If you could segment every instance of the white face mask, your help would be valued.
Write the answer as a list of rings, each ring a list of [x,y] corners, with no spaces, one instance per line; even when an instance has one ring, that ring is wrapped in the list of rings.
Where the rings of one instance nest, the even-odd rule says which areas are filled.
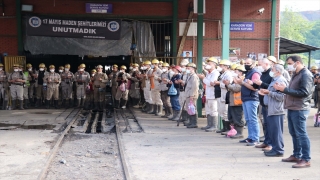
[[[0,71],[4,70],[2,69],[4,68],[0,68]]]
[[[217,69],[218,72],[221,72],[222,70],[222,68],[218,66]]]
[[[14,69],[15,72],[18,72],[20,70],[18,69]]]
[[[62,71],[64,70],[59,70],[60,73],[64,72]]]
[[[190,74],[191,72],[188,68],[186,71],[187,74]]]
[[[270,71],[269,74],[271,78],[272,76],[272,79],[275,75],[273,71]]]
[[[167,72],[168,69],[167,68],[163,68],[162,70],[163,72]]]
[[[171,76],[172,76],[176,73],[174,71],[170,71],[169,74]]]
[[[43,71],[44,71],[44,68],[41,68],[38,70]]]
[[[96,74],[92,74],[92,78],[94,75]]]
[[[28,71],[32,71],[32,68],[29,68]]]
[[[296,71],[296,66],[295,68],[293,63],[292,65],[288,65],[287,67],[289,72],[290,71]]]
[[[134,69],[132,68],[134,67],[129,67],[130,70]]]
[[[69,71],[69,69],[67,68],[65,68],[65,71]]]
[[[207,65],[206,64],[205,69],[209,70],[213,67],[211,65]]]
[[[257,66],[256,70],[260,72],[264,72],[264,68],[263,70],[262,66]]]
[[[50,69],[50,72],[54,72],[55,70],[54,69]]]
[[[138,69],[136,68],[131,69],[134,71],[135,71]]]
[[[82,68],[78,70],[83,71],[85,70]]]
[[[186,68],[182,67],[184,68],[181,68],[181,71],[184,72],[186,71]]]
[[[22,71],[22,69],[19,69],[19,71]]]
[[[153,65],[151,65],[152,70],[155,66]]]

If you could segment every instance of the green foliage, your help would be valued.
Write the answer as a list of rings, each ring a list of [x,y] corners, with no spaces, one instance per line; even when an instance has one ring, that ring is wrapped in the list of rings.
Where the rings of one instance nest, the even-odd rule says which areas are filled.
[[[314,26],[313,27],[306,35],[306,44],[308,44],[316,47],[320,47],[320,20],[318,20],[314,22]],[[318,50],[319,51],[312,52],[312,56],[314,59],[318,59],[319,61],[320,57],[320,51]]]

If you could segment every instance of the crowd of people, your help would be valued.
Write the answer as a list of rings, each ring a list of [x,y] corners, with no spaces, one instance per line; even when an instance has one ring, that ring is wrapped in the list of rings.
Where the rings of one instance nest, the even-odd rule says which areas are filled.
[[[289,131],[292,137],[293,145],[293,155],[281,161],[286,162],[295,162],[294,168],[310,167],[310,142],[306,130],[306,119],[309,113],[309,105],[314,89],[314,85],[319,77],[314,78],[312,74],[304,65],[300,56],[296,55],[287,58],[287,71],[284,67],[285,62],[272,56],[256,61],[248,57],[239,64],[234,64],[227,60],[218,60],[213,57],[206,59],[203,65],[202,73],[197,73],[197,65],[184,58],[178,65],[171,65],[156,59],[144,61],[141,65],[135,63],[131,64],[128,70],[126,66],[113,65],[111,73],[103,73],[103,66],[99,65],[89,73],[85,69],[85,64],[80,64],[76,73],[71,73],[69,64],[59,68],[59,72],[55,71],[55,65],[49,65],[49,73],[42,62],[39,66],[39,70],[36,70],[28,63],[25,72],[20,64],[13,64],[13,73],[6,73],[3,68],[3,64],[0,64],[0,81],[1,97],[3,101],[2,109],[7,109],[10,92],[11,110],[28,108],[31,104],[37,108],[43,105],[49,109],[51,104],[56,108],[82,107],[87,110],[91,109],[102,111],[106,105],[105,97],[106,89],[110,89],[114,108],[125,108],[129,105],[135,108],[141,108],[143,112],[174,121],[182,121],[187,128],[198,128],[198,112],[190,110],[190,106],[196,107],[198,98],[202,98],[207,122],[206,126],[200,129],[206,132],[215,132],[226,136],[233,126],[237,133],[229,136],[233,139],[242,139],[238,142],[262,149],[267,157],[282,157],[284,153],[283,130],[284,117],[287,113]],[[261,120],[265,139],[260,145],[260,132],[259,119]],[[243,132],[245,124],[247,126],[248,136],[244,137]],[[223,128],[218,128],[219,116],[222,120]],[[200,93],[200,83],[204,88],[204,92]],[[262,114],[261,119],[258,114]]]

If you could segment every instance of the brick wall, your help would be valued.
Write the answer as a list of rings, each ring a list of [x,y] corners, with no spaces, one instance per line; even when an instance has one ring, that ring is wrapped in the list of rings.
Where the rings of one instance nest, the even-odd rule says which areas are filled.
[[[232,32],[230,35],[230,47],[236,47],[241,48],[241,57],[245,57],[247,52],[264,53],[269,53],[269,43],[271,19],[271,2],[267,0],[232,0],[231,9],[231,21],[244,21],[255,22],[255,32],[237,33]],[[222,0],[207,0],[206,8],[205,21],[206,24],[203,51],[203,56],[220,56],[221,52],[221,41],[219,38],[219,27],[221,31],[222,7]],[[172,4],[165,2],[153,2],[145,3],[137,2],[133,3],[127,2],[112,2],[114,9],[112,16],[118,15],[123,17],[138,16],[167,16],[172,16]],[[32,4],[34,7],[34,14],[59,15],[61,14],[66,15],[85,15],[85,1],[73,0],[21,0],[21,4]],[[17,55],[17,31],[15,18],[10,16],[15,16],[15,0],[4,0],[6,5],[5,12],[6,17],[0,17],[0,53],[6,52],[10,55]],[[188,17],[188,8],[190,0],[179,0],[179,21],[181,22]],[[196,53],[196,40],[193,44],[193,37],[188,37],[184,50],[194,50]],[[258,15],[257,10],[264,7],[265,11],[262,15]],[[277,30],[276,37],[279,33],[279,25],[277,25]],[[88,14],[85,16],[102,16],[100,15],[92,15]],[[194,21],[196,21],[197,15],[194,15]],[[278,10],[279,8],[279,0],[278,2]],[[109,15],[101,15],[105,17]],[[275,51],[278,52],[278,47]],[[181,37],[177,39],[179,41]]]

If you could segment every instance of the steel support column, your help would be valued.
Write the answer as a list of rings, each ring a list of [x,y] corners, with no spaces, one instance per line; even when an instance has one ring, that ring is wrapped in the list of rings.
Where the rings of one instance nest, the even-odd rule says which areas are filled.
[[[172,47],[171,53],[173,53],[170,55],[175,56],[177,53],[177,40],[178,32],[177,34],[178,24],[178,0],[173,0],[173,10],[172,27],[172,43],[171,47]],[[176,60],[175,58],[173,63],[176,64],[177,62],[177,58]]]
[[[311,63],[311,51],[309,51],[308,64],[308,69],[310,69]]]
[[[18,55],[23,55],[23,50],[24,52],[23,48],[22,33],[22,29],[21,12],[21,0],[16,0],[16,15],[17,29],[17,33],[18,49]]]
[[[222,24],[222,57],[220,58],[225,59],[227,59],[228,61],[229,57],[230,39],[230,22],[231,4],[231,0],[223,0],[223,7]]]
[[[279,55],[277,54],[275,54],[275,46],[276,27],[277,11],[277,0],[272,0],[272,10],[271,15],[272,13],[271,18],[271,27],[270,44],[270,55],[277,56]]]
[[[202,66],[203,48],[203,23],[204,19],[203,10],[204,4],[203,0],[198,0],[198,6],[197,23],[197,69],[198,73],[202,73]],[[200,98],[198,98],[197,104],[197,108],[198,116],[201,117],[202,115],[202,99]],[[200,84],[200,88],[202,88],[201,86]]]

